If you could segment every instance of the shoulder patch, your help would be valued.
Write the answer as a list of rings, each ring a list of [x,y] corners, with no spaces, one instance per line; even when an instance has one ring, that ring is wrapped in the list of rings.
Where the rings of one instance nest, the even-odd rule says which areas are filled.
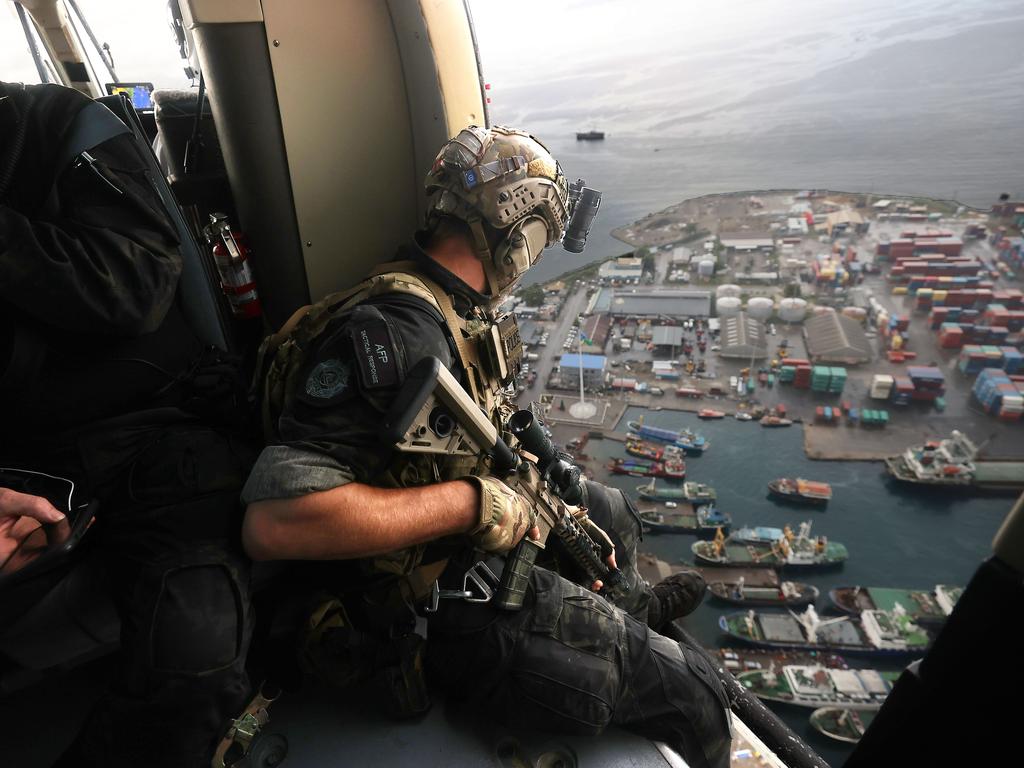
[[[350,362],[332,358],[318,363],[312,370],[308,376],[305,385],[305,393],[313,398],[326,400],[331,399],[344,392],[350,385],[352,371]]]
[[[354,318],[350,332],[362,384],[367,389],[390,387],[400,383],[400,361],[387,322],[378,314],[377,318],[358,319]]]

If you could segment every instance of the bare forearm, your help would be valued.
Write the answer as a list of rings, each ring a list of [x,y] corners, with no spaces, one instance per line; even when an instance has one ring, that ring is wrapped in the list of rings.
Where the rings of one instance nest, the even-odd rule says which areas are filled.
[[[478,491],[467,481],[453,481],[421,487],[402,489],[382,489],[359,483],[352,483],[330,490],[290,499],[276,499],[254,502],[248,506],[243,527],[243,543],[249,555],[257,560],[288,559],[349,559],[381,554],[446,536],[470,531],[477,524],[479,503]]]

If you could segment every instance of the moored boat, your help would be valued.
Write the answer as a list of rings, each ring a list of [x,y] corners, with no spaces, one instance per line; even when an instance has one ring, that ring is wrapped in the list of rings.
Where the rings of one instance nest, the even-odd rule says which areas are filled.
[[[744,606],[765,606],[769,607],[800,606],[813,603],[819,595],[819,590],[814,586],[798,582],[784,581],[776,587],[747,586],[742,581],[735,584],[728,584],[721,582],[710,582],[707,586],[709,593],[719,600],[732,604]]]
[[[653,479],[650,483],[638,486],[636,489],[641,499],[652,501],[685,501],[696,504],[714,502],[716,498],[716,492],[711,486],[694,482],[687,482],[676,488],[664,486],[658,487]]]
[[[786,535],[784,529],[774,527],[760,526],[752,527],[748,526],[744,526],[731,534],[730,539],[731,541],[743,543],[765,543],[770,544],[775,542]]]
[[[900,672],[882,672],[870,669],[830,669],[820,665],[787,665],[780,668],[774,667],[740,673],[737,677],[740,683],[759,698],[799,706],[817,708],[828,705],[860,710],[877,709],[883,704]]]
[[[962,592],[962,588],[945,585],[937,585],[933,591],[875,587],[845,586],[836,587],[829,591],[829,597],[833,605],[841,611],[850,615],[858,615],[865,610],[892,610],[899,603],[916,622],[935,624],[942,624],[952,611],[956,601]]]
[[[753,416],[749,413],[744,411],[740,411],[735,413],[735,419],[739,421],[749,421],[753,420]]]
[[[841,565],[848,557],[848,551],[843,544],[830,541],[825,536],[811,537],[811,522],[805,522],[800,525],[798,534],[794,534],[788,526],[783,529],[783,536],[772,543],[753,543],[738,541],[718,533],[713,540],[695,542],[691,547],[696,563],[712,565],[783,568],[825,568]]]
[[[792,420],[775,415],[768,414],[760,419],[760,423],[762,427],[786,427],[790,426],[794,423]]]
[[[682,449],[688,454],[699,454],[704,452],[710,443],[702,436],[688,429],[674,430],[648,425],[642,419],[626,422],[632,437],[668,443]]]
[[[707,420],[716,419],[721,419],[725,417],[725,412],[708,408],[704,408],[699,410],[697,414],[698,418]]]
[[[864,611],[859,618],[844,616],[821,621],[813,606],[808,606],[802,614],[752,610],[719,616],[719,625],[723,632],[736,639],[761,647],[810,651],[827,651],[871,657],[887,657],[910,658],[923,656],[930,644],[931,639],[928,633],[898,609],[892,612]]]
[[[685,478],[685,463],[680,460],[655,461],[630,458],[626,459],[618,458],[612,461],[608,468],[612,473],[635,476],[656,477],[679,480]]]
[[[876,716],[876,710],[859,710],[835,707],[824,707],[815,710],[810,717],[810,724],[818,731],[824,735],[842,742],[851,743],[857,743]]]
[[[656,510],[640,511],[640,516],[644,530],[655,533],[712,534],[719,528],[726,529],[732,524],[730,514],[719,511],[714,504],[693,505],[685,502],[680,508],[663,512]]]
[[[631,436],[626,439],[625,449],[627,453],[634,456],[655,461],[661,460],[664,455],[664,449],[656,445],[642,440],[635,439]]]
[[[768,490],[770,495],[776,498],[801,504],[822,505],[826,504],[832,499],[832,488],[828,483],[804,480],[800,478],[778,478],[768,483]]]
[[[835,669],[848,669],[849,665],[845,658],[837,654],[824,652],[784,650],[734,646],[718,649],[718,655],[724,668],[736,674],[741,671],[757,670],[788,665],[817,665]]]

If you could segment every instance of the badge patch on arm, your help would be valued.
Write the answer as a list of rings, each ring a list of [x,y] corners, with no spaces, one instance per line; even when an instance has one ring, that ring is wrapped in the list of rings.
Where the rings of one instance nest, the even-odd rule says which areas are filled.
[[[325,400],[333,398],[342,393],[349,387],[351,375],[351,363],[333,358],[318,363],[308,375],[305,386],[306,394],[313,398]]]
[[[354,323],[351,332],[357,362],[363,387],[367,389],[373,389],[394,386],[400,382],[400,375],[398,354],[385,320],[381,318]]]

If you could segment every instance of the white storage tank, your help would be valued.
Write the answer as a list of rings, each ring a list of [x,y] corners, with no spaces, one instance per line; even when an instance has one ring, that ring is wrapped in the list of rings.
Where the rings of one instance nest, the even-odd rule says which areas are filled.
[[[739,297],[743,291],[740,286],[732,284],[722,284],[716,290],[716,298],[733,297]]]
[[[782,321],[792,323],[803,321],[806,315],[807,309],[807,301],[801,298],[786,298],[781,300],[779,307],[779,316]]]
[[[819,305],[813,306],[812,314],[817,315],[826,315],[835,314],[835,309],[832,307]]]
[[[698,274],[703,277],[710,277],[714,274],[715,268],[715,261],[708,259],[704,259],[699,262],[698,267]]]
[[[716,306],[717,314],[721,317],[731,317],[740,313],[742,301],[737,297],[724,297],[716,300]]]
[[[760,321],[766,320],[774,313],[774,303],[772,299],[765,297],[754,297],[749,300],[747,304],[747,314],[753,319]]]

